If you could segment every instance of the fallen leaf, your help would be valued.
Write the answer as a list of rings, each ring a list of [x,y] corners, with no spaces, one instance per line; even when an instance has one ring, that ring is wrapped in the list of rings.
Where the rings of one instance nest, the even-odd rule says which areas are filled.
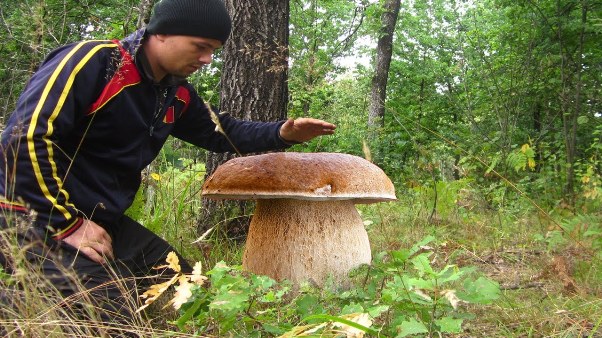
[[[150,286],[150,288],[139,297],[144,298],[142,299],[146,298],[143,306],[139,308],[136,312],[137,313],[141,311],[147,307],[155,301],[172,285],[178,281],[179,275],[175,275],[168,281]]]
[[[179,285],[176,287],[176,291],[172,300],[171,299],[171,304],[173,304],[173,307],[177,310],[192,297],[192,293],[191,289],[194,284],[189,282],[188,277],[184,276],[180,276],[179,281]]]
[[[193,269],[192,274],[190,278],[191,281],[199,285],[203,285],[204,283],[207,279],[207,277],[203,276],[202,273],[202,262],[198,262],[194,265]]]
[[[440,292],[443,296],[445,298],[448,300],[454,309],[454,310],[457,309],[458,306],[461,301],[457,296],[455,290],[444,290]]]

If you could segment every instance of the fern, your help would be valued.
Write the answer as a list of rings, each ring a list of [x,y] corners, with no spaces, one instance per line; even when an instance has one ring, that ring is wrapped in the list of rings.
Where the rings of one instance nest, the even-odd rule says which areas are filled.
[[[527,166],[532,171],[535,167],[535,153],[534,149],[528,144],[524,144],[521,148],[514,151],[509,154],[506,160],[507,164],[511,167],[517,172],[527,170]]]

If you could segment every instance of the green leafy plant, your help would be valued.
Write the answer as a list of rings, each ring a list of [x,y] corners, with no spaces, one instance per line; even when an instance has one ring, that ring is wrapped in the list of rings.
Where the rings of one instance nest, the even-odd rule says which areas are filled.
[[[319,288],[308,284],[295,287],[286,281],[277,282],[268,277],[256,275],[242,271],[241,266],[229,266],[221,262],[204,274],[208,277],[200,277],[200,271],[196,265],[192,276],[176,276],[169,283],[156,286],[148,293],[157,296],[152,290],[163,290],[179,281],[174,298],[171,302],[178,309],[180,317],[175,323],[181,330],[193,330],[198,333],[221,335],[227,332],[247,336],[258,336],[264,333],[286,337],[305,335],[309,333],[327,335],[337,332],[344,331],[384,336],[403,337],[415,334],[461,333],[463,320],[472,317],[463,304],[489,304],[499,297],[500,291],[497,283],[484,277],[473,277],[474,269],[447,265],[440,269],[435,268],[430,260],[434,250],[427,245],[435,239],[430,235],[410,248],[381,253],[376,256],[372,265],[358,269],[351,274],[354,283],[348,290],[342,290],[331,283]],[[291,323],[303,323],[296,327]],[[190,283],[193,279],[201,283]]]
[[[536,167],[535,158],[535,150],[528,144],[523,144],[520,149],[516,149],[508,155],[507,160],[508,165],[512,168],[517,172],[528,169],[532,170]]]
[[[350,291],[359,302],[361,299],[363,310],[375,315],[381,325],[381,333],[390,336],[403,337],[415,334],[456,333],[462,332],[462,321],[472,316],[462,310],[462,303],[489,304],[500,296],[499,284],[484,277],[472,278],[473,268],[460,268],[454,265],[447,265],[440,269],[433,267],[430,258],[433,253],[428,245],[435,237],[428,236],[408,249],[396,250],[378,255],[369,269],[363,288]]]
[[[176,245],[177,249],[187,256],[194,255],[199,256],[191,240],[182,241],[186,238],[193,238],[197,236],[196,229],[196,221],[201,204],[200,193],[205,173],[205,164],[190,158],[167,158],[171,156],[165,149],[162,153],[163,157],[149,168],[149,173],[145,175],[143,184],[136,193],[133,203],[126,212],[128,216],[136,220],[152,231],[162,236],[169,242]]]
[[[602,221],[601,217],[593,214],[577,214],[563,220],[560,224],[560,228],[548,231],[545,235],[539,234],[534,236],[535,240],[546,243],[548,250],[551,251],[558,250],[567,245],[572,244],[587,250],[591,249],[596,255],[602,255]]]

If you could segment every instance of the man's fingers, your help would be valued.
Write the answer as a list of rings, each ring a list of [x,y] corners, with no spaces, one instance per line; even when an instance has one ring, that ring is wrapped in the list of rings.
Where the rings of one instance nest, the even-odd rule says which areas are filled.
[[[89,220],[84,220],[84,224],[80,228],[76,230],[69,236],[63,239],[64,242],[79,250],[84,255],[92,260],[101,264],[105,264],[107,259],[114,259],[112,244],[112,239],[108,233],[104,228],[93,221]]]
[[[90,242],[83,245],[82,252],[84,247],[85,248],[89,248],[94,251],[97,255],[102,257],[104,262],[104,257],[111,259],[115,258],[114,257],[112,247],[112,245],[106,242]]]
[[[282,126],[280,130],[280,135],[284,140],[298,142],[305,142],[322,135],[329,135],[335,133],[336,125],[322,120],[311,118],[297,118],[296,120],[288,119]]]
[[[106,261],[103,256],[100,255],[96,250],[91,247],[87,246],[79,248],[82,254],[83,254],[93,261],[98,263],[100,264],[104,264],[107,262]]]
[[[102,228],[101,228],[104,234],[103,233],[103,237],[106,243],[109,243],[107,244],[112,245],[112,239],[110,235],[109,235],[107,231]]]
[[[308,130],[311,130],[318,135],[333,134],[336,128],[336,125],[320,120],[309,118],[305,118],[307,119],[302,120],[300,124],[305,125]],[[301,125],[300,128],[304,128]]]
[[[106,241],[101,241],[103,242],[94,242],[89,244],[88,246],[95,250],[99,255],[112,259],[114,258],[113,253],[112,247],[111,243],[110,243]]]

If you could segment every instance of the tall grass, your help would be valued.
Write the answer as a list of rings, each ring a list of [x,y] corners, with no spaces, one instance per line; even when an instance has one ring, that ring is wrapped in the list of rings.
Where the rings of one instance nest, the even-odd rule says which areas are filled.
[[[446,265],[473,266],[501,284],[502,298],[486,306],[468,306],[473,317],[463,324],[464,333],[457,336],[560,337],[596,337],[602,335],[602,266],[600,262],[602,235],[600,228],[602,212],[572,215],[559,207],[547,213],[557,218],[552,221],[518,202],[505,209],[495,209],[483,202],[479,187],[473,182],[458,182],[447,185],[439,181],[437,203],[433,203],[434,193],[424,186],[398,192],[398,202],[358,206],[368,231],[374,253],[409,247],[431,234],[438,240],[430,244],[434,253],[431,262],[436,269]],[[11,337],[97,337],[117,331],[146,337],[179,336],[202,334],[209,328],[196,328],[190,332],[182,331],[173,326],[171,319],[179,316],[174,310],[157,305],[148,311],[135,315],[125,323],[106,324],[101,321],[98,309],[90,306],[76,307],[85,303],[90,291],[83,287],[72,297],[66,299],[38,272],[21,259],[22,249],[15,245],[14,230],[8,229],[1,232],[2,247],[15,264],[15,274],[0,274],[0,292],[11,305],[0,308],[0,326],[4,330],[2,334]],[[208,269],[220,260],[230,265],[240,264],[241,244],[209,236],[195,243],[199,235],[196,231],[197,212],[200,207],[200,188],[204,174],[202,165],[184,161],[177,165],[158,165],[146,178],[154,190],[153,198],[141,193],[137,202],[140,208],[130,210],[137,219],[172,243],[190,262],[201,261]],[[282,303],[283,308],[268,309],[270,314],[290,319],[290,313],[278,313],[291,306]],[[131,302],[130,308],[134,314],[139,302]],[[563,225],[563,232],[556,229],[555,224]]]
[[[98,302],[94,300],[96,290],[86,288],[72,269],[58,265],[62,278],[69,281],[72,292],[67,295],[63,294],[43,272],[40,266],[31,260],[26,251],[35,244],[29,243],[21,245],[17,235],[23,232],[24,228],[30,226],[30,220],[12,217],[14,223],[0,231],[0,252],[6,259],[11,271],[6,271],[0,266],[0,337],[30,337],[34,338],[63,337],[154,337],[171,334],[162,318],[159,324],[151,311],[143,313],[135,313],[139,306],[137,291],[131,289],[132,281],[124,279],[108,267],[110,273],[113,277],[109,285],[99,286],[116,288],[123,294],[132,296],[125,297],[120,304],[126,309],[117,313],[111,312],[97,306]],[[107,316],[111,317],[109,322]]]

